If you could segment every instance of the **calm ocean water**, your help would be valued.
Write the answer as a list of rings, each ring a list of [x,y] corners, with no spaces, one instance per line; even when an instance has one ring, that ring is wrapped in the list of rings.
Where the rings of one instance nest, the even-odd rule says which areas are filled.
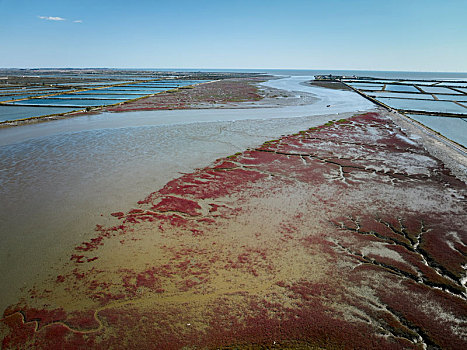
[[[402,79],[420,79],[427,80],[431,79],[456,80],[467,80],[467,72],[419,72],[397,71],[376,71],[354,70],[313,70],[291,69],[184,69],[186,68],[180,69],[153,69],[159,71],[179,71],[188,72],[192,71],[207,72],[228,72],[261,73],[265,73],[275,75],[303,76],[332,74],[333,75],[351,75],[373,77],[377,78]]]

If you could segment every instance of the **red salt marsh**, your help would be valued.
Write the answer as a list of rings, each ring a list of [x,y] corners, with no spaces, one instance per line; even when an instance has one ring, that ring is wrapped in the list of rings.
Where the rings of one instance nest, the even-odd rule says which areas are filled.
[[[0,325],[3,348],[151,348],[170,349],[191,348],[270,348],[459,349],[467,347],[467,307],[465,286],[467,245],[466,185],[451,174],[445,165],[408,136],[383,112],[363,114],[267,142],[256,148],[216,161],[209,167],[181,176],[144,198],[130,211],[112,213],[121,223],[108,227],[100,226],[58,264],[55,274],[30,289],[28,297],[5,310]]]

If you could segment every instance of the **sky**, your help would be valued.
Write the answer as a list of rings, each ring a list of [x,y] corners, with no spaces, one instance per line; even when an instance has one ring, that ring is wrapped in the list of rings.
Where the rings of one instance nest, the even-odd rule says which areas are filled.
[[[224,0],[152,0],[111,0],[0,0],[0,68],[77,67],[142,68],[299,69],[386,70],[412,71],[467,72],[467,0]]]

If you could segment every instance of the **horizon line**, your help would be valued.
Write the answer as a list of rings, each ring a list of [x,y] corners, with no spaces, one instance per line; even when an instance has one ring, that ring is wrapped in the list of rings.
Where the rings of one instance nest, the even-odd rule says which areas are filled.
[[[350,69],[314,68],[243,68],[222,68],[218,67],[212,68],[198,68],[190,67],[186,68],[182,67],[159,67],[155,68],[145,67],[84,67],[47,67],[43,66],[41,67],[0,67],[0,70],[5,69],[35,70],[52,69],[65,69],[70,70],[74,69],[78,70],[93,69],[110,69],[133,70],[169,70],[173,71],[180,70],[234,70],[238,71],[241,70],[266,70],[271,71],[271,70],[312,71],[351,71],[374,72],[394,72],[417,73],[456,73],[467,74],[467,71],[436,71],[414,70],[388,70],[354,69]]]

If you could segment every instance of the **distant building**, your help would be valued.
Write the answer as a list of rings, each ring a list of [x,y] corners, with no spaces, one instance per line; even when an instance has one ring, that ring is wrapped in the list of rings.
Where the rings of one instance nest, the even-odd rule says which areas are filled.
[[[330,74],[328,75],[316,75],[314,76],[315,80],[334,80],[351,79],[358,79],[358,77],[354,75],[352,76],[339,76]]]
[[[315,80],[339,80],[343,78],[342,76],[335,76],[331,74],[327,75],[316,75],[314,76]]]

